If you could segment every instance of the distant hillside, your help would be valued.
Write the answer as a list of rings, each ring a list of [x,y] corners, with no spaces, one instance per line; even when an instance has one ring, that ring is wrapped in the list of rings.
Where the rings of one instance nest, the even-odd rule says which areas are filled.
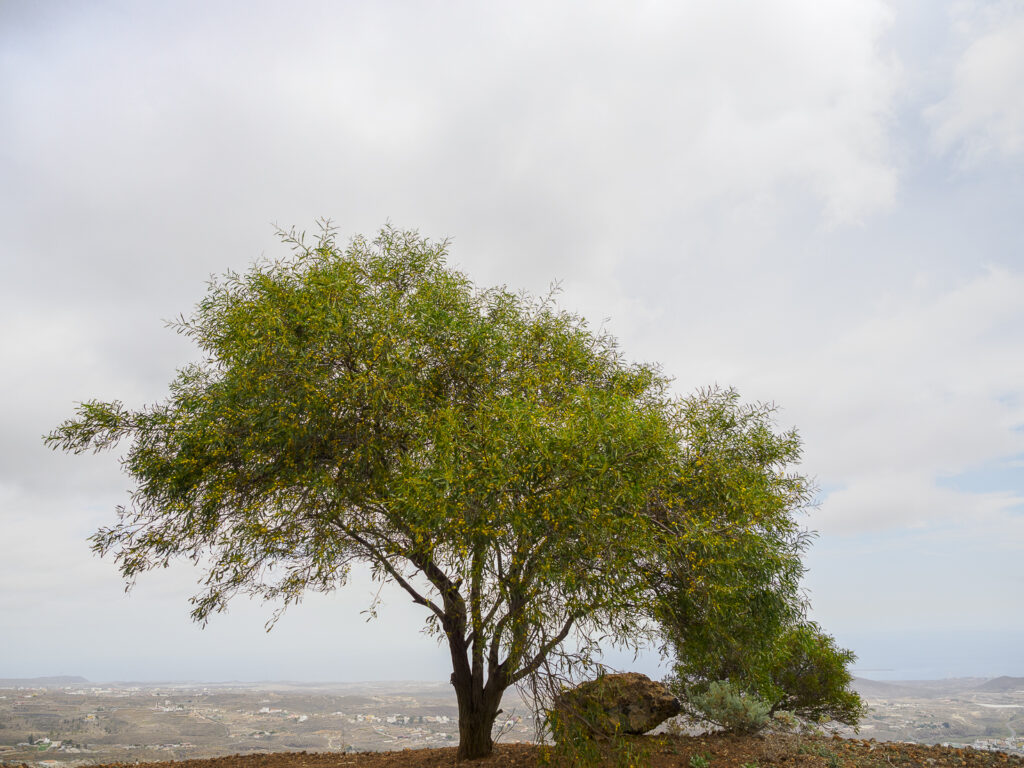
[[[91,682],[87,679],[80,676],[50,676],[46,677],[22,678],[0,678],[0,687],[60,687],[70,685],[85,684]]]
[[[867,698],[883,699],[906,698],[933,698],[966,693],[1002,693],[1018,691],[1024,691],[1024,677],[1001,676],[993,679],[977,678],[955,678],[943,680],[879,681],[862,678],[855,678],[852,685],[859,694]]]
[[[862,678],[855,678],[852,685],[857,692],[866,698],[934,698],[979,690],[987,682],[986,678],[955,678],[939,680],[879,681]]]
[[[923,695],[920,686],[906,685],[901,682],[894,682],[878,681],[862,678],[855,678],[851,685],[857,693],[866,698],[893,698],[916,697]]]
[[[1018,677],[1002,676],[988,681],[974,690],[981,692],[995,692],[1024,691],[1024,677]]]

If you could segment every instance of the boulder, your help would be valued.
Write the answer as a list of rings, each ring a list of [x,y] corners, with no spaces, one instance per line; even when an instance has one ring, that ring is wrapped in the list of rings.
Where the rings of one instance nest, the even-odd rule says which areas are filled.
[[[605,675],[563,692],[556,697],[553,710],[556,720],[570,727],[574,724],[586,728],[597,735],[632,734],[643,734],[680,712],[680,703],[664,684],[651,680],[641,673],[622,673]]]

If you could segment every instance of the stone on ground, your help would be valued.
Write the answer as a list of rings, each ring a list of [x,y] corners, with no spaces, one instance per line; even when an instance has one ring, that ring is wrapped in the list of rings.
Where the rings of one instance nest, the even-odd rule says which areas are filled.
[[[600,735],[631,734],[639,735],[655,728],[664,721],[680,712],[680,704],[664,684],[651,680],[641,673],[622,673],[605,675],[559,694],[554,703],[554,713],[567,727],[580,726]]]

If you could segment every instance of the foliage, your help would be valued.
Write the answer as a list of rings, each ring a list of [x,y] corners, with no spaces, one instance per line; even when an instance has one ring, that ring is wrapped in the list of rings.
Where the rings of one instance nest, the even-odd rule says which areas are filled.
[[[804,724],[835,722],[856,725],[867,709],[860,696],[851,688],[853,677],[848,668],[855,657],[851,651],[839,648],[832,637],[826,634],[813,622],[802,622],[787,629],[776,639],[773,656],[762,664],[753,678],[734,677],[728,682],[735,690],[765,702],[775,728],[785,730],[792,730]],[[704,712],[703,702],[709,688],[718,684],[697,677],[681,680],[677,676],[669,684],[682,697],[685,709],[692,714]],[[715,717],[700,718],[724,727]]]
[[[866,706],[858,694],[851,689],[853,678],[848,666],[856,659],[853,652],[838,647],[832,637],[826,634],[813,622],[803,622],[791,628],[780,638],[774,663],[769,666],[771,683],[777,692],[772,711],[790,711],[807,720],[816,721],[833,721],[855,725],[865,713]]]
[[[602,745],[590,730],[566,717],[561,713],[552,710],[547,712],[545,719],[545,725],[554,745],[542,753],[550,759],[546,761],[549,765],[553,758],[557,758],[559,764],[585,766],[599,765],[602,761]]]
[[[795,517],[812,503],[814,486],[806,477],[787,469],[800,461],[801,445],[796,431],[777,432],[773,423],[774,406],[762,404],[742,405],[735,391],[712,388],[685,399],[683,410],[683,467],[666,507],[658,512],[672,551],[659,582],[651,611],[661,627],[666,646],[675,657],[674,675],[669,682],[683,700],[706,694],[711,682],[728,680],[769,703],[771,711],[790,710],[809,720],[824,717],[853,724],[861,714],[861,701],[848,687],[852,679],[846,669],[854,654],[841,649],[814,624],[804,620],[806,602],[798,586],[804,570],[801,560],[811,535],[800,529]]]
[[[586,766],[602,765],[609,755],[613,757],[624,755],[627,747],[620,733],[604,740],[596,738],[593,732],[589,729],[558,712],[550,711],[546,714],[545,723],[553,744],[551,748],[543,753],[550,758],[556,758],[559,765]]]
[[[631,737],[621,733],[596,737],[594,731],[583,724],[561,716],[555,712],[548,712],[547,722],[554,744],[542,752],[542,764],[553,764],[571,766],[612,766],[616,768],[638,768],[649,765],[653,747],[651,742],[643,738]]]
[[[729,681],[715,681],[710,684],[705,692],[693,694],[688,700],[688,711],[702,720],[714,724],[729,732],[741,734],[754,734],[765,728],[769,722],[770,705],[755,694],[746,692]]]
[[[544,721],[552,739],[557,743],[580,741],[586,739],[601,738],[608,735],[619,735],[622,731],[621,724],[618,719],[610,717],[605,707],[607,701],[592,693],[586,696],[571,695],[577,691],[571,688],[544,709]]]
[[[543,714],[543,730],[538,734],[539,740],[546,741],[550,738],[555,744],[550,754],[559,758],[562,764],[576,766],[613,765],[619,768],[634,768],[649,764],[650,748],[647,742],[630,737],[624,732],[621,720],[608,714],[607,705],[612,703],[614,696],[613,688],[605,686],[586,686],[586,695],[580,695],[580,687],[573,684],[556,670],[545,668],[542,676],[532,680],[529,693]],[[596,679],[600,679],[608,672],[601,664]]]
[[[446,262],[446,245],[386,227],[372,242],[358,237],[342,250],[328,225],[311,245],[295,233],[282,233],[294,256],[214,279],[193,314],[175,325],[201,349],[202,359],[178,371],[165,401],[133,410],[122,403],[90,401],[46,438],[52,446],[74,452],[105,449],[127,441],[122,464],[136,485],[115,523],[92,536],[94,551],[113,555],[129,586],[139,574],[185,556],[206,569],[191,615],[203,623],[239,592],[291,606],[308,590],[329,591],[344,584],[353,564],[369,563],[376,578],[395,582],[428,611],[428,626],[448,641],[460,711],[460,757],[480,756],[491,751],[490,731],[503,690],[531,674],[575,632],[584,648],[597,630],[618,639],[635,638],[644,627],[632,610],[646,586],[646,576],[633,566],[635,554],[656,548],[655,525],[644,508],[679,465],[676,403],[668,396],[668,381],[651,367],[626,363],[609,335],[592,332],[582,319],[558,309],[550,296],[539,300],[500,288],[481,290]]]
[[[794,515],[813,499],[813,487],[806,478],[785,469],[800,458],[800,441],[795,431],[776,434],[772,420],[774,407],[762,404],[742,405],[735,390],[705,389],[683,401],[682,468],[669,506],[659,512],[672,550],[652,603],[652,613],[659,622],[668,648],[675,654],[677,678],[710,681],[740,677],[749,680],[772,654],[775,638],[802,616],[803,604],[799,596],[799,580],[804,571],[800,558],[810,538],[798,528]]]
[[[653,608],[669,645],[677,654],[679,676],[695,675],[712,680],[751,675],[772,652],[774,638],[803,614],[798,591],[803,569],[800,558],[810,539],[797,525],[794,513],[810,504],[814,489],[805,477],[784,471],[801,456],[799,439],[794,431],[776,434],[772,427],[773,406],[741,404],[735,390],[707,389],[683,400],[683,465],[672,497],[674,505],[661,513],[673,550]]]
[[[835,752],[820,744],[801,744],[796,751],[800,754],[810,754],[825,758],[828,768],[840,768],[844,763]]]

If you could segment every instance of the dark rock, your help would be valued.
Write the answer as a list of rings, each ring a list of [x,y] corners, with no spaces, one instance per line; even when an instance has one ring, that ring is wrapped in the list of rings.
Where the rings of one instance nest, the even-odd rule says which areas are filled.
[[[680,712],[680,703],[664,685],[638,673],[607,674],[594,680],[585,682],[573,689],[563,692],[555,699],[553,713],[558,722],[570,727],[576,724],[600,735],[629,734],[643,734]]]

